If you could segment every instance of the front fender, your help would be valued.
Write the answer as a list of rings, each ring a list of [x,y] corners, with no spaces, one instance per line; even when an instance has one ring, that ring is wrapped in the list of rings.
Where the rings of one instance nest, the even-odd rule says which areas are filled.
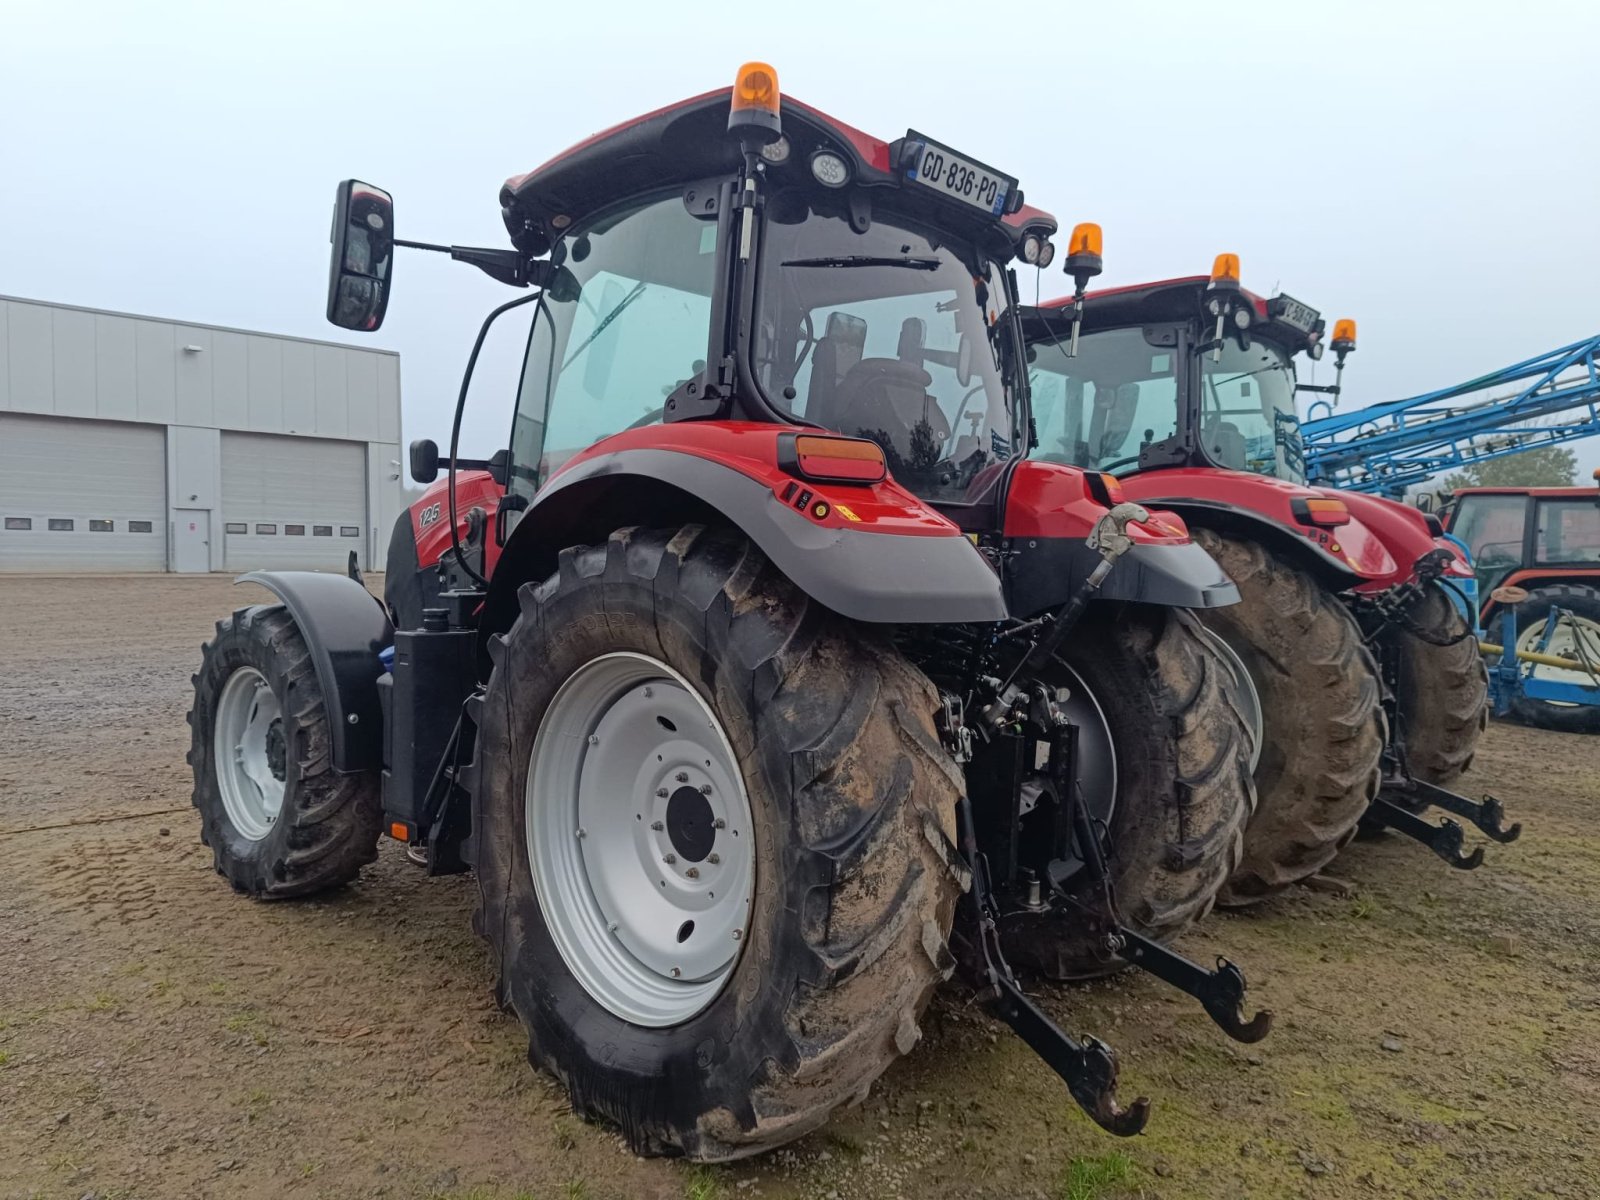
[[[343,575],[311,571],[257,571],[240,576],[235,583],[255,583],[274,593],[288,609],[310,653],[329,721],[332,763],[337,770],[349,773],[383,767],[383,721],[377,682],[385,671],[378,652],[393,643],[393,628],[381,603],[361,584]]]
[[[490,589],[490,623],[504,622],[519,583],[549,574],[561,548],[602,539],[617,527],[667,521],[721,520],[738,528],[797,586],[820,603],[850,619],[876,623],[988,622],[1005,618],[1007,609],[998,575],[959,529],[890,483],[866,488],[794,480],[772,466],[770,476],[758,460],[736,458],[737,466],[681,448],[621,447],[569,464],[539,493],[508,539]],[[909,500],[896,518],[897,496]]]
[[[1416,509],[1394,500],[1362,493],[1322,489],[1328,495],[1342,500],[1355,518],[1373,532],[1395,562],[1395,570],[1388,577],[1368,579],[1358,590],[1365,592],[1379,591],[1414,578],[1416,563],[1426,555],[1443,548],[1450,556],[1444,573],[1454,577],[1470,577],[1471,568],[1452,542],[1430,525],[1427,515]]]

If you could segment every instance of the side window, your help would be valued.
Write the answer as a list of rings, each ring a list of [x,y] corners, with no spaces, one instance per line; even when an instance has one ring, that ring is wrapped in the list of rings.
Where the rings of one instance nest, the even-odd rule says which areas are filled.
[[[1535,546],[1535,560],[1540,563],[1600,563],[1600,498],[1575,498],[1538,501],[1537,506],[1537,526]]]
[[[513,489],[530,494],[568,459],[602,439],[626,429],[663,420],[665,398],[704,367],[716,260],[716,224],[690,216],[677,192],[589,222],[559,243],[551,259],[561,270],[548,290],[532,327],[512,433]]]
[[[1467,544],[1476,564],[1486,567],[1521,564],[1522,557],[1527,501],[1525,496],[1484,494],[1464,497],[1451,531]]]

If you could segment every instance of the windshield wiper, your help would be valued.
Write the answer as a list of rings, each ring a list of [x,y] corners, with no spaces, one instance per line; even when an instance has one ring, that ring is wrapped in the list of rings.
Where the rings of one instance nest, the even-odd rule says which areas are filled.
[[[843,255],[782,261],[781,265],[787,267],[851,268],[860,267],[897,267],[925,271],[935,270],[942,264],[940,259],[928,257],[900,257],[853,255]]]
[[[596,326],[587,338],[567,357],[562,366],[563,371],[597,339],[648,286],[645,282],[639,281],[633,288]]]

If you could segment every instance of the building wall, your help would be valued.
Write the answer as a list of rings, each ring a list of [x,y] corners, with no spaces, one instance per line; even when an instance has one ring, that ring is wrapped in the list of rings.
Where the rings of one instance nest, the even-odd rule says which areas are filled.
[[[176,510],[208,509],[211,514],[211,569],[222,570],[223,524],[219,436],[225,430],[348,440],[366,444],[368,517],[360,548],[369,568],[383,565],[387,536],[402,505],[399,356],[394,352],[53,304],[0,296],[0,411],[167,425],[168,517]]]

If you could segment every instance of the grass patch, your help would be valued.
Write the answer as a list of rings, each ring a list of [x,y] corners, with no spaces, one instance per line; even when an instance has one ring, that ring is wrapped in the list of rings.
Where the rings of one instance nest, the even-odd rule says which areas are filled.
[[[690,1176],[685,1190],[686,1200],[716,1200],[723,1195],[720,1183],[713,1171],[704,1165],[694,1169]]]
[[[1110,1189],[1127,1182],[1132,1172],[1132,1161],[1128,1155],[1118,1150],[1104,1155],[1074,1158],[1067,1167],[1058,1192],[1061,1200],[1097,1200]]]

